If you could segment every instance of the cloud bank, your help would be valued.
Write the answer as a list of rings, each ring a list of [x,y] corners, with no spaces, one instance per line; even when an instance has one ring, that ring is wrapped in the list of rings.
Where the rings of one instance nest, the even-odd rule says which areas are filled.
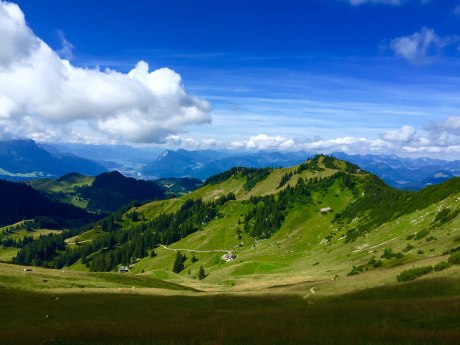
[[[26,137],[42,140],[154,143],[164,142],[167,136],[183,132],[187,125],[210,123],[210,106],[207,101],[190,95],[186,92],[179,74],[167,68],[150,71],[147,62],[141,61],[127,74],[111,70],[90,69],[73,66],[70,61],[58,56],[71,57],[73,48],[60,33],[63,49],[59,52],[53,51],[48,45],[35,35],[27,25],[23,12],[16,4],[0,1],[0,135]]]
[[[262,151],[304,151],[312,153],[324,153],[343,152],[351,154],[396,154],[406,156],[432,156],[453,159],[452,155],[460,154],[460,146],[458,142],[460,135],[460,116],[454,116],[426,126],[423,130],[419,131],[413,126],[404,125],[397,129],[386,131],[377,138],[370,138],[349,136],[327,139],[318,137],[310,138],[289,138],[279,135],[256,134],[245,139],[228,142],[219,141],[215,139],[205,139],[199,140],[177,136],[168,137],[168,144],[177,148],[182,147],[189,149],[220,149]]]

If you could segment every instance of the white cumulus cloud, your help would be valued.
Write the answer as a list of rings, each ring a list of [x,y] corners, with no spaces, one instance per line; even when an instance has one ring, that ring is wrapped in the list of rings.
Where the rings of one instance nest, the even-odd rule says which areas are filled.
[[[246,140],[235,141],[230,143],[229,147],[233,149],[253,150],[288,151],[299,151],[301,150],[313,152],[329,153],[338,151],[359,153],[380,152],[387,152],[393,145],[392,143],[379,139],[358,138],[349,136],[330,139],[313,138],[309,139],[287,138],[279,135],[275,136],[269,136],[265,134],[259,134],[250,137]]]
[[[435,137],[445,140],[449,134],[457,137],[460,136],[460,116],[453,116],[438,122],[428,125],[426,129]],[[454,139],[458,141],[458,138]]]
[[[61,47],[57,52],[60,56],[66,59],[72,59],[73,57],[73,51],[74,47],[73,44],[68,41],[65,36],[63,31],[58,29],[57,33],[59,40],[61,44]]]
[[[259,134],[251,137],[247,140],[241,141],[234,141],[229,145],[233,148],[239,149],[258,150],[285,150],[294,149],[296,145],[293,139],[287,139],[279,135],[275,136],[269,136],[265,134]]]
[[[141,60],[128,74],[110,70],[90,69],[73,66],[70,61],[62,58],[31,31],[26,22],[23,13],[16,4],[0,1],[0,130],[6,135],[24,136],[42,140],[82,140],[88,142],[93,140],[135,142],[144,143],[164,142],[166,137],[184,131],[187,125],[210,123],[210,106],[207,101],[190,95],[186,92],[179,74],[167,68],[150,71],[147,63]],[[62,55],[70,56],[72,47],[67,41],[63,41]]]
[[[405,125],[400,128],[401,129],[395,130],[390,130],[383,134],[383,139],[384,139],[391,142],[409,142],[416,138],[416,129],[411,126]]]
[[[436,34],[432,28],[422,28],[420,32],[416,32],[407,36],[401,36],[390,41],[389,48],[393,51],[395,55],[405,59],[412,63],[428,63],[432,58],[440,53],[444,47],[445,47],[458,42],[458,36],[446,37],[441,37]]]

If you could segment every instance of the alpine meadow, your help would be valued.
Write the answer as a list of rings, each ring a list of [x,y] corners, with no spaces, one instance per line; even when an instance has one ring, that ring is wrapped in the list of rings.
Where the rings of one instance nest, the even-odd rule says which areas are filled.
[[[187,1],[57,1],[0,0],[0,345],[62,344],[67,345],[324,345],[460,344],[460,104],[459,99],[460,5],[458,1],[383,0]]]

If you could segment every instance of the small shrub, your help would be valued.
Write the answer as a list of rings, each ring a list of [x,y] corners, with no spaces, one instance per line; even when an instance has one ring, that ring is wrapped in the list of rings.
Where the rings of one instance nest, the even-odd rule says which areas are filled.
[[[432,266],[422,266],[420,267],[414,268],[403,271],[399,274],[396,278],[398,282],[404,282],[408,281],[413,280],[422,276],[430,273],[434,270]]]
[[[382,258],[388,259],[388,260],[392,258],[396,258],[398,259],[403,257],[405,256],[401,253],[400,252],[398,253],[392,252],[394,251],[390,248],[386,248],[385,250],[384,248],[384,252],[381,257]]]
[[[408,243],[404,249],[403,248],[403,252],[407,252],[413,249],[414,247],[414,246]]]
[[[451,249],[449,252],[452,253],[459,251],[460,251],[460,246],[458,246],[456,247]]]
[[[411,234],[411,235],[406,236],[406,240],[412,240],[415,236],[415,234]]]
[[[381,260],[377,260],[373,263],[373,267],[376,268],[381,267],[383,264]]]
[[[460,264],[460,251],[459,253],[458,251],[453,253],[449,256],[448,261],[449,263],[454,264]]]
[[[420,249],[420,250],[417,251],[417,254],[422,255],[424,254],[424,251]]]
[[[431,223],[439,223],[439,225],[441,225],[448,222],[453,219],[457,217],[460,211],[458,210],[452,210],[449,208],[444,208],[444,209],[438,212],[433,222]]]
[[[353,266],[350,272],[346,274],[348,275],[346,276],[351,276],[356,275],[362,272],[363,272],[364,268],[361,264],[360,266]]]
[[[369,260],[368,264],[374,267],[375,268],[381,267],[383,264],[381,260],[376,260],[373,256],[373,258]]]
[[[384,252],[381,257],[381,258],[390,259],[394,256],[394,253],[392,249],[390,248],[386,248],[385,247]]]
[[[437,240],[437,238],[433,236],[430,236],[426,238],[426,242],[431,242],[429,241]]]
[[[424,229],[416,233],[414,238],[415,240],[419,240],[425,237],[429,234],[429,230],[428,229]]]
[[[451,265],[450,263],[445,261],[442,261],[438,263],[434,266],[434,270],[437,271],[441,271],[450,267],[451,267]]]

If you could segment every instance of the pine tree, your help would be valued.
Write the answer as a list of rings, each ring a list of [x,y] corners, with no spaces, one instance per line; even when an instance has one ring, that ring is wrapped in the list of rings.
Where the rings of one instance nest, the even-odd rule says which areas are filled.
[[[205,278],[206,277],[206,273],[202,265],[201,264],[198,274],[198,278],[201,280]]]
[[[182,255],[179,250],[176,255],[176,258],[173,265],[173,271],[174,273],[178,273],[182,271],[184,268],[184,262],[186,258],[185,255]]]
[[[191,260],[192,263],[194,263],[198,261],[198,260],[194,254],[193,253]]]

